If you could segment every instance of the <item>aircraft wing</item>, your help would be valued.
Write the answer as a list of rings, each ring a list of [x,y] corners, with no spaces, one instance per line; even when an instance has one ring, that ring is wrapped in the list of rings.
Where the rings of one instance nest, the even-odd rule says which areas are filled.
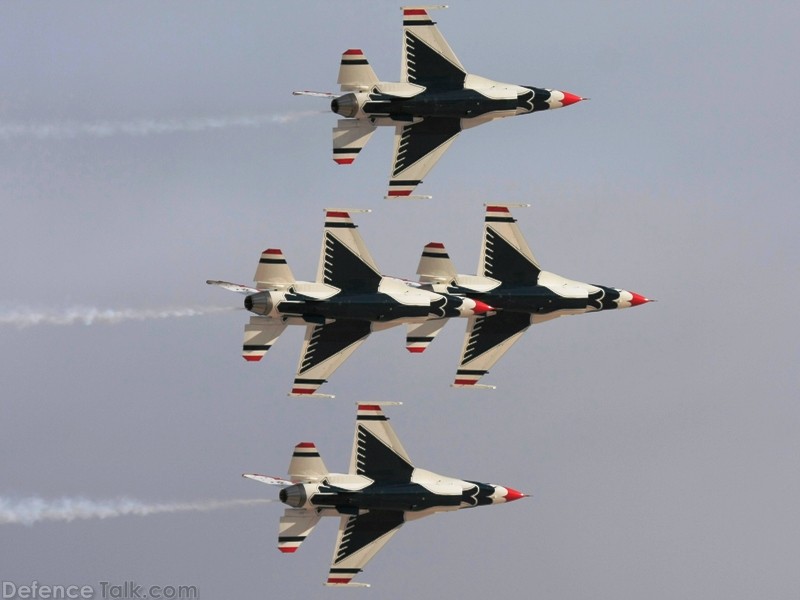
[[[304,396],[313,395],[316,391],[339,366],[363,343],[371,332],[370,323],[365,321],[354,321],[341,319],[329,324],[308,325],[306,333],[299,365],[290,396]]]
[[[506,205],[487,205],[486,209],[483,240],[478,268],[478,275],[495,278],[505,284],[519,284],[536,285],[541,268]]]
[[[418,84],[429,88],[446,89],[462,89],[466,74],[463,66],[423,7],[403,7],[403,42],[401,70],[401,81]]]
[[[427,118],[415,124],[397,126],[394,138],[393,166],[388,188],[387,198],[393,198],[409,196],[453,142],[461,130],[461,120],[457,118]]]
[[[379,482],[409,482],[414,468],[407,454],[379,404],[370,404],[364,403],[358,405],[355,434],[349,469],[349,473],[365,476]]]
[[[381,276],[375,263],[347,210],[343,209],[326,209],[326,214],[321,252],[316,281],[348,291],[376,291],[380,283]]]
[[[400,511],[371,510],[358,515],[341,517],[334,554],[326,585],[335,586],[358,585],[365,586],[369,584],[350,583],[354,576],[362,571],[367,562],[388,542],[404,522],[404,513]]]
[[[453,386],[458,387],[475,386],[479,380],[522,335],[531,324],[531,316],[526,313],[517,313],[503,311],[491,316],[470,317],[462,351],[461,360]]]

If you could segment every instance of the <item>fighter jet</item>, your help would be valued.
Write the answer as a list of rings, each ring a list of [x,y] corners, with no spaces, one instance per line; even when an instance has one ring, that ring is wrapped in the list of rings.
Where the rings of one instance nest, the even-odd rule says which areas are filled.
[[[447,6],[403,7],[403,38],[400,82],[380,82],[361,49],[349,49],[342,54],[338,80],[342,95],[321,92],[299,91],[293,94],[331,97],[331,111],[344,117],[333,130],[333,160],[339,164],[352,164],[378,126],[395,126],[393,162],[386,198],[408,197],[449,147],[462,130],[496,119],[563,107],[584,100],[580,96],[557,90],[503,83],[468,73],[429,16],[428,9]]]
[[[364,342],[371,332],[403,324],[408,324],[407,342],[411,351],[422,352],[450,317],[472,316],[492,310],[491,306],[463,297],[426,290],[400,279],[381,275],[354,224],[347,209],[325,209],[326,215],[320,261],[315,282],[297,281],[280,249],[267,249],[262,253],[254,277],[255,287],[209,279],[208,284],[246,295],[243,306],[254,315],[245,327],[243,357],[249,361],[260,361],[289,324],[306,326],[306,334],[296,375],[290,396],[310,396],[333,397],[315,393],[332,373]]]
[[[464,294],[495,307],[498,311],[469,318],[454,387],[495,387],[477,384],[503,354],[519,339],[529,326],[564,316],[637,306],[652,300],[630,291],[576,281],[542,270],[512,216],[509,207],[530,205],[509,205],[494,204],[486,206],[484,231],[477,276],[458,274],[442,243],[431,242],[423,250],[417,272],[427,289],[456,294]]]
[[[284,553],[294,553],[323,516],[339,516],[341,521],[326,586],[369,586],[351,581],[404,523],[436,513],[484,505],[507,503],[526,496],[513,488],[446,477],[414,466],[385,416],[380,404],[393,403],[358,404],[356,429],[348,474],[329,473],[314,443],[304,442],[296,445],[289,467],[289,480],[257,474],[243,474],[244,477],[270,484],[288,486],[280,491],[280,500],[289,506],[280,520],[277,548]]]

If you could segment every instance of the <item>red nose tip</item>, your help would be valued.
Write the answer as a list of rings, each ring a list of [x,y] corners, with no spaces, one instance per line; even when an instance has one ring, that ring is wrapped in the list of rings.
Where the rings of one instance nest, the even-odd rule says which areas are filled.
[[[651,300],[645,297],[634,292],[631,292],[632,298],[630,302],[631,306],[635,306],[647,303],[651,301]]]
[[[473,310],[474,314],[480,315],[489,312],[496,310],[489,305],[483,302],[478,300],[474,300],[475,306]]]
[[[561,102],[562,106],[566,106],[582,101],[584,98],[581,97],[568,92],[562,92],[564,96],[563,100]]]
[[[506,487],[507,493],[505,496],[505,501],[510,502],[527,496],[527,494],[524,494],[512,488]]]

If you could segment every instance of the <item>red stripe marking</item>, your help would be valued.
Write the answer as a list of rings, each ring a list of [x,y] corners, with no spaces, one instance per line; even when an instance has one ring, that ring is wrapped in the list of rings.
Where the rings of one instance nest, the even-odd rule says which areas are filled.
[[[436,242],[432,242],[428,244],[427,243],[426,248],[435,248],[444,249],[444,244],[442,243]]]
[[[507,207],[499,206],[487,206],[486,208],[487,212],[503,212],[507,213],[510,212],[508,208]]]
[[[475,384],[477,380],[460,379],[456,379],[454,383],[457,385],[473,385]]]
[[[404,12],[404,16],[415,16],[420,15],[424,16],[428,14],[427,13],[425,9],[405,9]]]
[[[278,249],[271,248],[269,249],[264,250],[262,254],[271,254],[273,255],[278,254],[282,254],[282,250]]]
[[[314,448],[316,447],[314,443],[312,442],[301,442],[296,445],[296,448]]]
[[[329,211],[326,213],[326,217],[341,218],[345,218],[349,219],[350,217],[348,213],[347,212],[335,211]]]
[[[414,346],[416,347],[407,347],[407,350],[412,353],[422,353],[426,349],[424,346],[420,347],[418,346]]]
[[[363,55],[363,51],[360,49],[348,49],[342,54],[350,56],[355,55]]]
[[[297,549],[298,547],[294,546],[296,547],[279,547],[279,550],[283,553],[294,553]]]
[[[261,355],[243,355],[243,357],[246,361],[251,362],[255,362],[260,361],[263,356]]]
[[[333,159],[337,164],[344,165],[348,165],[353,163],[354,162],[354,158],[335,158]]]
[[[358,409],[359,410],[366,410],[379,411],[381,410],[379,405],[359,404]]]
[[[327,583],[340,584],[345,584],[349,583],[351,578],[339,578],[329,577],[327,581]]]
[[[407,196],[411,194],[411,190],[389,190],[387,195],[390,196]]]

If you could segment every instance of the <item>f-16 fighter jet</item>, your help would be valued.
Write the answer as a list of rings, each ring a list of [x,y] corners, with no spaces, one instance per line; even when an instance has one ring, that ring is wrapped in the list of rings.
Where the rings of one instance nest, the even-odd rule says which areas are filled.
[[[289,324],[305,325],[307,329],[295,380],[290,396],[324,395],[314,393],[372,332],[405,323],[408,327],[409,350],[421,353],[450,317],[472,316],[492,310],[491,306],[463,297],[421,289],[399,279],[381,275],[346,209],[327,209],[320,261],[315,282],[297,281],[280,249],[267,249],[262,253],[254,276],[255,287],[214,280],[206,282],[245,295],[244,307],[255,315],[245,327],[243,357],[249,361],[259,361]]]
[[[579,96],[558,90],[496,82],[467,72],[429,16],[427,9],[447,6],[403,7],[403,38],[400,82],[380,82],[361,49],[348,49],[342,56],[338,79],[342,95],[319,92],[293,92],[297,95],[311,95],[332,97],[331,110],[343,117],[333,131],[333,160],[340,164],[352,164],[378,126],[395,126],[393,163],[386,198],[408,197],[462,130],[500,118],[563,107],[584,100]]]
[[[458,275],[442,243],[430,243],[424,248],[417,272],[428,289],[457,294],[467,294],[496,308],[497,313],[470,317],[454,386],[491,387],[477,383],[506,351],[515,343],[530,326],[562,316],[637,306],[652,301],[636,293],[616,288],[573,281],[541,269],[510,212],[509,206],[529,206],[525,205],[486,205],[483,239],[477,276]]]
[[[243,474],[244,477],[267,483],[288,486],[280,491],[280,500],[289,506],[280,520],[278,539],[278,549],[285,553],[294,553],[323,516],[341,517],[335,549],[326,584],[333,586],[368,586],[351,581],[398,530],[403,524],[435,513],[485,505],[506,503],[527,496],[512,488],[447,477],[414,466],[378,404],[359,404],[353,449],[347,474],[329,473],[314,443],[305,442],[296,445],[289,467],[289,480],[255,474]]]

